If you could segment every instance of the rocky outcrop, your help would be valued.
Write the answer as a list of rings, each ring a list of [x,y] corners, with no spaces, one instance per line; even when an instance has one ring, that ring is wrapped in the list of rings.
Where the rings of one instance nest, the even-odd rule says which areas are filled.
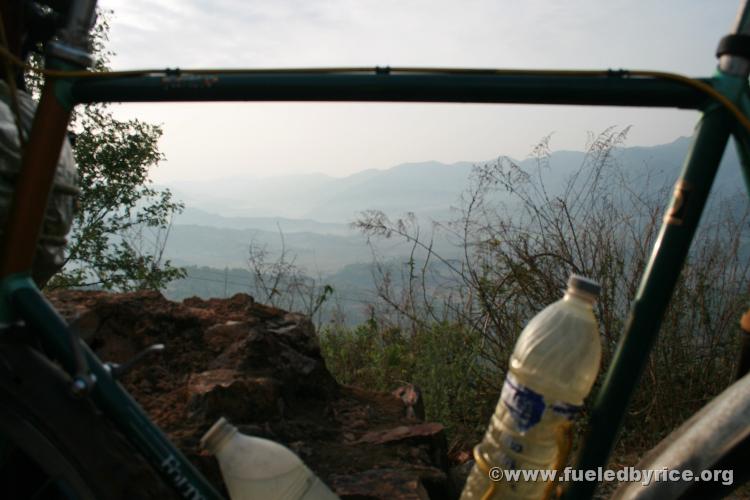
[[[181,303],[170,302],[155,292],[116,294],[101,292],[64,291],[51,293],[49,299],[104,360],[122,363],[153,343],[164,343],[167,349],[139,363],[122,382],[155,421],[210,480],[223,489],[216,460],[199,449],[198,440],[219,416],[225,416],[244,433],[276,440],[294,450],[343,499],[408,499],[449,498],[445,435],[441,424],[424,422],[421,396],[415,386],[407,386],[391,393],[379,393],[339,385],[326,368],[313,325],[306,317],[259,304],[247,295],[239,294],[229,299],[188,299]]]

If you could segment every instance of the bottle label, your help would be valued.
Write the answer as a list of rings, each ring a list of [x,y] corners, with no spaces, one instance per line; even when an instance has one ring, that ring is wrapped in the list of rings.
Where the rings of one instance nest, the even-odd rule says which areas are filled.
[[[553,404],[551,410],[556,414],[561,416],[568,420],[572,421],[582,409],[582,406],[574,405],[566,403],[561,401],[558,401]]]
[[[531,429],[541,421],[544,413],[547,408],[555,415],[566,420],[573,420],[582,407],[555,400],[551,405],[545,402],[543,395],[520,383],[512,374],[508,372],[501,394],[501,400],[512,417],[517,431],[524,433]]]
[[[513,418],[518,431],[525,432],[535,426],[541,419],[546,405],[542,395],[519,383],[512,374],[508,373],[501,394],[501,400],[506,407]]]

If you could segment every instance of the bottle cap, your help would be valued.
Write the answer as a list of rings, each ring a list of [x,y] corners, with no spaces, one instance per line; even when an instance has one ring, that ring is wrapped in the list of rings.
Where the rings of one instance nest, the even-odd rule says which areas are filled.
[[[572,274],[569,278],[567,284],[568,288],[577,291],[591,295],[596,298],[599,294],[601,287],[597,282],[589,278],[576,274]]]
[[[223,441],[237,431],[236,427],[230,424],[223,416],[212,425],[212,426],[203,436],[200,440],[200,445],[210,453],[215,455]]]

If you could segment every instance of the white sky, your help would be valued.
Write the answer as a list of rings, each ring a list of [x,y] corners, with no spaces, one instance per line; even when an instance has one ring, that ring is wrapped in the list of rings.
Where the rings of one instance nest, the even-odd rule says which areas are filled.
[[[715,66],[714,51],[720,37],[729,32],[739,0],[558,0],[466,0],[455,2],[437,0],[277,0],[270,2],[235,0],[99,0],[100,6],[114,10],[111,34],[114,69],[153,67],[234,67],[403,66],[617,69],[657,69],[697,76],[711,75]],[[138,117],[164,126],[161,148],[168,158],[152,175],[157,182],[317,172],[340,176],[369,168],[387,168],[406,161],[482,161],[504,154],[523,159],[541,137],[553,132],[553,149],[583,149],[587,131],[600,131],[611,125],[634,125],[628,145],[657,145],[691,133],[698,114],[686,111],[621,108],[437,104],[202,103],[198,104],[134,104],[118,106],[118,117]]]

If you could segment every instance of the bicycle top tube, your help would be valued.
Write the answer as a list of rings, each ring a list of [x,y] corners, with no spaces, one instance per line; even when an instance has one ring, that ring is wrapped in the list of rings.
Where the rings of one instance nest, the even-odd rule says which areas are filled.
[[[323,68],[299,70],[235,70],[228,72],[205,70],[165,70],[160,74],[136,72],[91,78],[85,77],[74,78],[69,88],[69,99],[75,103],[109,102],[212,101],[349,101],[499,103],[600,105],[666,107],[700,109],[707,102],[707,96],[697,89],[676,80],[654,77],[638,77],[631,71],[575,71],[477,70],[425,69],[425,71],[373,68],[368,71],[360,70]],[[697,81],[709,86],[710,78]]]

